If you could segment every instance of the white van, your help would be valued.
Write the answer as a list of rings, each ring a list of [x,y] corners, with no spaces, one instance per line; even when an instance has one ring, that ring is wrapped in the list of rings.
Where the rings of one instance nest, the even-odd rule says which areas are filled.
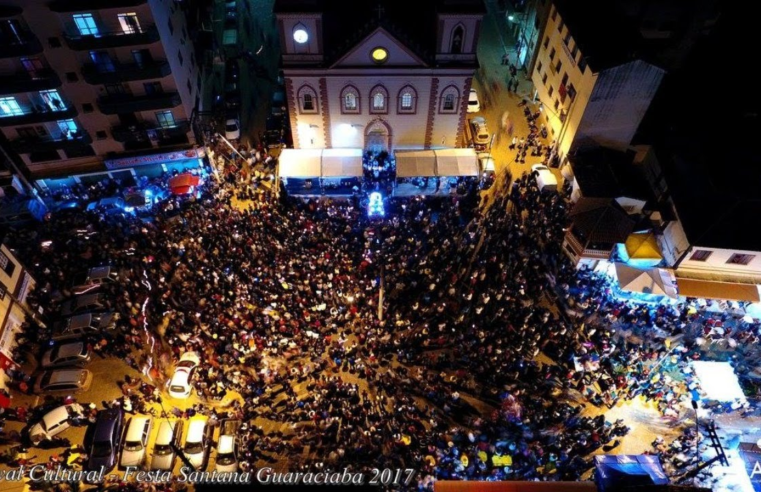
[[[537,186],[541,192],[555,192],[558,188],[558,182],[556,177],[548,167],[542,164],[536,164],[531,166],[532,172],[536,178]]]
[[[171,421],[165,420],[160,424],[153,450],[153,454],[150,467],[153,470],[158,470],[169,471],[173,470],[175,461],[177,455],[175,450],[179,449],[184,423],[180,420]]]
[[[137,415],[131,419],[126,432],[124,440],[124,445],[120,463],[120,467],[125,468],[129,466],[139,467],[143,465],[147,456],[146,449],[152,427],[153,418],[149,416]]]

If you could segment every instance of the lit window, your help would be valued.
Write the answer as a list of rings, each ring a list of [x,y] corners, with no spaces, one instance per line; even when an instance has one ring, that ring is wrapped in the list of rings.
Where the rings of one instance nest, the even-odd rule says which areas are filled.
[[[748,265],[755,257],[755,255],[745,254],[734,254],[727,260],[726,264],[744,265]]]
[[[56,111],[61,111],[67,109],[61,98],[57,90],[48,90],[46,91],[40,91],[39,93],[44,102],[51,110]]]
[[[73,119],[59,120],[57,123],[61,132],[61,139],[74,139],[78,131],[78,127]]]
[[[690,260],[693,261],[705,261],[711,256],[712,252],[713,251],[705,250],[697,250],[691,255]]]
[[[92,14],[75,14],[73,17],[76,26],[81,36],[99,36],[99,31]]]
[[[402,94],[401,101],[401,105],[403,109],[408,110],[412,109],[412,99],[413,101],[412,95],[410,92],[406,92]]]
[[[122,32],[126,34],[133,34],[142,32],[136,13],[123,13],[117,15],[122,29]]]
[[[379,47],[373,50],[371,54],[373,61],[377,63],[385,63],[388,58],[388,52],[385,48]]]
[[[223,44],[227,46],[237,44],[237,34],[238,34],[236,29],[229,29],[224,31],[223,36]]]
[[[115,72],[116,70],[112,59],[108,52],[104,51],[91,51],[90,54],[91,59],[93,62],[97,71],[101,73]]]
[[[157,121],[160,127],[165,128],[171,128],[175,126],[175,120],[172,111],[163,111],[155,113]]]
[[[344,108],[347,110],[356,110],[357,108],[357,99],[355,94],[351,93],[347,93],[344,98]]]
[[[304,94],[303,99],[303,106],[302,106],[304,111],[313,111],[314,109],[314,104],[313,97],[312,95],[307,93],[308,94]]]
[[[5,97],[0,99],[0,115],[5,117],[6,116],[13,116],[25,114],[21,108],[14,97]]]
[[[454,109],[455,100],[454,95],[450,93],[451,94],[446,94],[444,98],[443,109],[447,111],[453,111]]]
[[[379,92],[376,92],[373,97],[373,109],[376,110],[383,110],[385,107],[385,98],[383,94]]]

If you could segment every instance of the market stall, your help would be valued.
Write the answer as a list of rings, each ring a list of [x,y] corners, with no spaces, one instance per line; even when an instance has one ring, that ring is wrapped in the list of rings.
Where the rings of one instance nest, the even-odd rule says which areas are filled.
[[[321,195],[320,182],[322,174],[322,149],[283,149],[278,160],[279,164],[278,170],[278,174],[282,181],[283,188],[291,195]]]
[[[447,149],[435,150],[436,160],[436,171],[440,181],[439,189],[450,193],[457,190],[464,190],[467,185],[477,180],[479,175],[479,167],[477,154],[473,148],[453,148]]]
[[[436,166],[436,155],[434,151],[430,150],[423,150],[419,151],[395,151],[396,167],[396,181],[394,191],[394,196],[413,196],[429,194],[435,194],[437,177]]]
[[[361,179],[363,175],[363,153],[362,149],[325,149],[322,151],[321,168],[321,184],[323,193],[330,195],[349,195],[361,189]]]

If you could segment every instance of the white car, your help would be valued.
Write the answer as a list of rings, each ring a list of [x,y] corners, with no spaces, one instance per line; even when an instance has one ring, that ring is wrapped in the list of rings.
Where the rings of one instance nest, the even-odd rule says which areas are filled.
[[[120,466],[124,468],[131,466],[139,467],[143,465],[147,456],[146,450],[148,443],[153,421],[150,416],[137,415],[131,419],[125,434],[123,448],[120,462]]]
[[[240,138],[240,124],[238,119],[227,119],[225,123],[225,138],[228,140],[236,140]]]
[[[73,421],[77,419],[83,418],[84,409],[80,404],[72,403],[72,404],[60,406],[52,410],[43,416],[40,422],[33,425],[29,431],[30,440],[36,445],[46,440],[51,439],[71,427]]]
[[[192,391],[191,380],[195,368],[199,365],[200,361],[198,355],[194,352],[186,352],[181,357],[175,368],[175,372],[169,384],[169,393],[173,398],[182,399],[188,398]]]
[[[206,467],[208,460],[209,448],[212,428],[208,425],[208,421],[204,418],[197,418],[190,421],[183,451],[187,459],[196,470],[201,470]]]
[[[541,192],[550,191],[557,191],[558,187],[558,182],[556,177],[548,167],[542,164],[534,164],[531,168],[536,177],[537,186]]]
[[[469,113],[475,113],[480,111],[480,104],[478,96],[476,89],[471,88],[469,93],[467,111]]]
[[[238,469],[238,465],[235,447],[235,437],[231,435],[220,435],[217,451],[216,464],[215,471],[222,473],[225,472],[236,472]]]

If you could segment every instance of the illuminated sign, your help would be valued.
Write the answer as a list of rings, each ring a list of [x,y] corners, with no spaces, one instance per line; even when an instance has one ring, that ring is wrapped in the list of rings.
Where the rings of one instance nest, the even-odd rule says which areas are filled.
[[[761,492],[761,449],[756,443],[740,443],[738,447],[739,453],[745,465],[746,471],[755,492]]]

